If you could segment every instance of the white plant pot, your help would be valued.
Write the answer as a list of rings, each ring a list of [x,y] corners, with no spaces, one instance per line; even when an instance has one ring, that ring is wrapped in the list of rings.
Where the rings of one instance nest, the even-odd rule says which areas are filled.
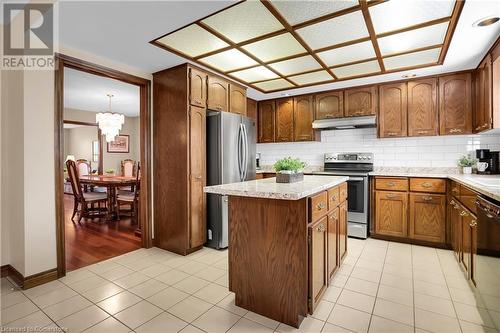
[[[472,174],[472,167],[463,167],[463,174]]]

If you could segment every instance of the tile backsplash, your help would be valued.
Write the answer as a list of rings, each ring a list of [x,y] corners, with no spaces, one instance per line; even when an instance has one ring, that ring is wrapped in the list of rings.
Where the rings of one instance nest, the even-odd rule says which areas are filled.
[[[321,131],[321,141],[285,143],[257,144],[257,152],[261,154],[260,165],[270,165],[280,158],[288,156],[298,157],[312,166],[318,166],[323,165],[323,157],[324,153],[347,152],[374,152],[374,166],[405,167],[455,167],[460,156],[476,149],[483,149],[500,150],[500,133],[491,134],[448,136],[417,137],[380,139],[376,137],[376,128],[368,128],[366,129],[338,130]]]

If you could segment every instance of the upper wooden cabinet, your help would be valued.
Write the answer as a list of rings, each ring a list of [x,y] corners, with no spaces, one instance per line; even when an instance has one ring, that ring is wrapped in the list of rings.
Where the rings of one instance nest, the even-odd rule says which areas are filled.
[[[408,136],[424,136],[439,135],[438,112],[437,89],[437,78],[429,78],[431,79],[426,79],[411,81],[408,82]]]
[[[274,100],[268,100],[259,102],[258,107],[258,143],[269,143],[275,141],[275,117],[276,113]]]
[[[207,86],[206,82],[207,78],[207,74],[204,72],[194,68],[189,68],[189,103],[196,106],[201,107],[206,107],[207,96],[206,92],[207,90]]]
[[[207,102],[208,109],[212,110],[221,111],[229,111],[229,83],[226,81],[217,77],[208,75],[207,93],[208,97]]]
[[[230,93],[229,98],[230,106],[229,111],[233,113],[237,113],[243,115],[247,115],[247,110],[246,91],[244,88],[231,84],[230,85],[229,89]]]
[[[315,95],[315,119],[320,120],[320,119],[337,118],[344,116],[344,110],[343,91],[332,91]]]
[[[474,102],[473,127],[473,132],[476,133],[491,129],[493,125],[492,112],[493,114],[492,84],[493,86],[491,55],[487,55],[476,71],[474,73]]]
[[[294,114],[293,118],[294,120],[294,141],[310,141],[314,140],[314,132],[312,127],[312,123],[314,118],[313,113],[313,99],[312,95],[307,95],[294,98],[294,106],[293,110]]]
[[[441,135],[459,134],[468,134],[472,133],[472,110],[471,87],[471,73],[463,73],[461,74],[448,75],[439,78],[439,104],[440,132]]]
[[[288,98],[286,99],[280,99],[276,100],[276,142],[288,142],[293,141],[294,135],[294,107],[293,98]]]
[[[379,129],[379,137],[398,137],[407,136],[407,87],[406,83],[399,83],[397,84],[393,84],[383,85],[379,87],[380,108],[378,121]]]
[[[378,102],[377,90],[377,86],[370,86],[364,87],[344,90],[344,113],[346,117],[357,116],[363,116],[376,115]]]
[[[378,234],[391,236],[406,237],[407,233],[407,215],[408,193],[404,192],[375,191],[375,217],[376,221],[375,226],[375,232]]]
[[[254,99],[247,98],[247,117],[248,117],[252,118],[256,123],[257,121],[257,101],[253,100]]]

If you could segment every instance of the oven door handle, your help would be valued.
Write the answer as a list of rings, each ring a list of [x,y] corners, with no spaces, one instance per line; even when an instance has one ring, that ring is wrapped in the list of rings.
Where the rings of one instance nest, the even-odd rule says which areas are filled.
[[[349,176],[349,179],[347,180],[354,181],[364,181],[364,178],[362,177],[355,177]]]

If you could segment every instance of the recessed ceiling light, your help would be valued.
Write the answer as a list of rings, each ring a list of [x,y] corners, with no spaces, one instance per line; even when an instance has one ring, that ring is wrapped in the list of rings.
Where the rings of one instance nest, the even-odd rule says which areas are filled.
[[[405,74],[401,76],[404,78],[412,78],[418,76],[415,74]]]
[[[500,17],[493,16],[489,16],[481,19],[473,23],[472,27],[483,27],[491,25],[499,21],[500,19]]]

